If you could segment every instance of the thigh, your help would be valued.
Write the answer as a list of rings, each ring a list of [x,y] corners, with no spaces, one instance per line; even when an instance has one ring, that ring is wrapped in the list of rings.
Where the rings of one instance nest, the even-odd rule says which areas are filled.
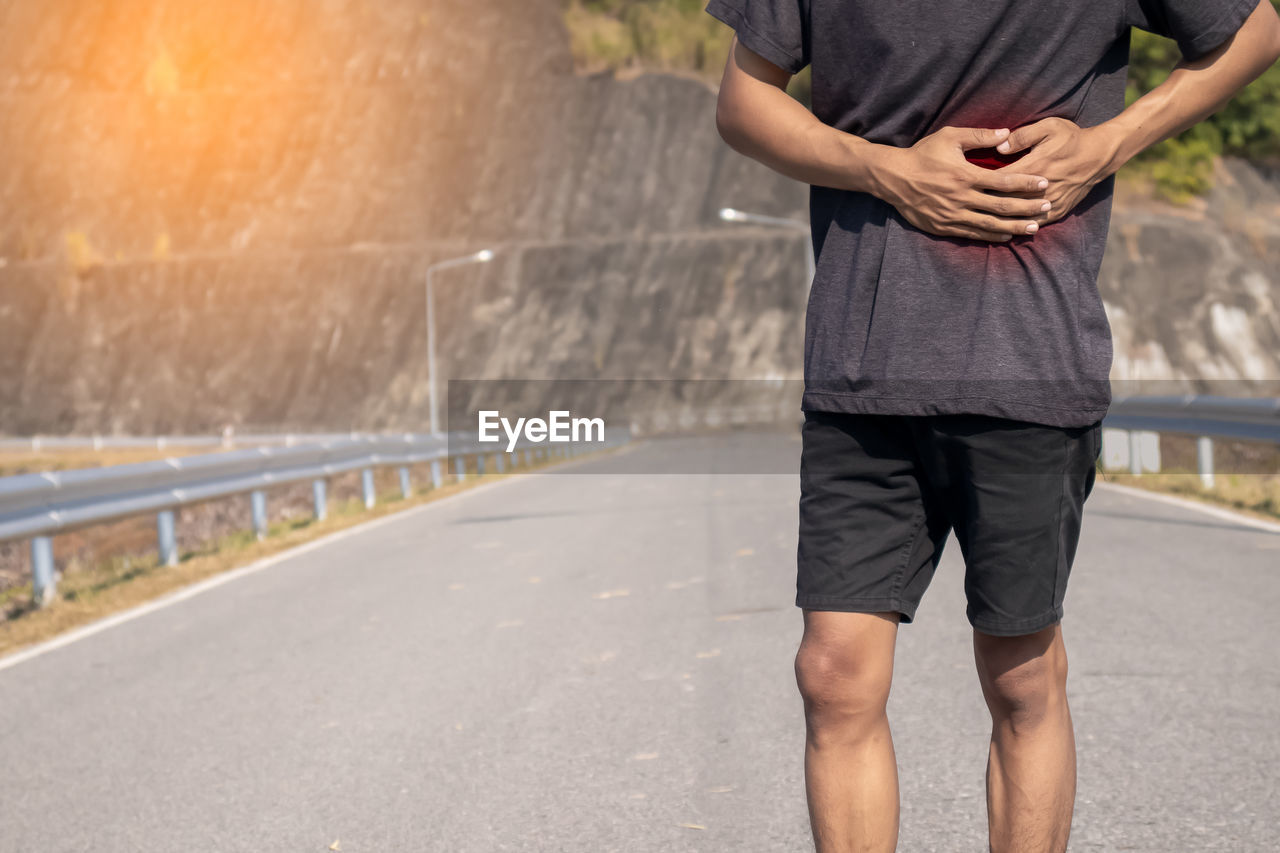
[[[1076,428],[1063,428],[983,416],[949,416],[932,419],[916,436],[931,488],[936,490],[954,529],[966,561],[965,589],[968,602],[967,615],[973,627],[986,633],[1008,636],[1033,633],[1061,619],[1067,583],[1080,534],[1083,505],[1093,487],[1100,444],[1100,424]]]
[[[911,622],[936,565],[946,532],[944,515],[936,511],[922,487],[922,469],[914,448],[911,432],[901,417],[808,412],[802,430],[801,487],[796,605],[805,609],[854,612],[897,612],[902,622]]]

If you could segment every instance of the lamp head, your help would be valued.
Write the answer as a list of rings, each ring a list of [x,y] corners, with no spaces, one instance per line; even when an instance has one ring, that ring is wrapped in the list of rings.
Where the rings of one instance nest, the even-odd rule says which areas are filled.
[[[479,262],[489,262],[494,256],[494,252],[488,248],[475,253],[475,260]]]
[[[721,209],[719,212],[719,217],[725,221],[741,221],[746,218],[738,211],[732,208],[727,207]]]

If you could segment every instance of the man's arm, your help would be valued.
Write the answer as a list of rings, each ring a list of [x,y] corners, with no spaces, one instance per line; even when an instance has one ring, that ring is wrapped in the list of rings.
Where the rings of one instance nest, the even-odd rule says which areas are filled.
[[[964,157],[964,150],[997,146],[1009,133],[1008,129],[944,128],[908,148],[880,145],[826,125],[784,91],[792,75],[741,45],[735,38],[729,52],[717,104],[716,123],[721,136],[734,149],[795,180],[822,186],[870,193],[892,204],[912,225],[935,234],[1003,242],[1016,234],[1034,233],[1038,226],[1031,218],[1045,211],[1047,179],[1038,174],[1026,174],[1012,166],[996,172],[971,164]],[[993,195],[985,191],[1031,194],[1032,198]]]
[[[1216,50],[1193,62],[1180,62],[1165,81],[1137,100],[1118,116],[1105,124],[1115,147],[1108,169],[1113,172],[1145,148],[1182,132],[1221,109],[1231,98],[1280,59],[1280,19],[1269,0],[1261,0],[1234,36]]]
[[[1235,34],[1215,50],[1193,61],[1180,61],[1166,80],[1132,104],[1116,117],[1094,127],[1082,128],[1067,120],[1052,117],[1017,130],[996,149],[1003,153],[1032,148],[1017,164],[1018,168],[1033,169],[1048,175],[1051,185],[1048,195],[1054,206],[1040,221],[1052,222],[1070,211],[1094,185],[1119,170],[1124,163],[1149,146],[1180,133],[1222,108],[1234,95],[1280,59],[1280,19],[1269,0],[1261,0]]]

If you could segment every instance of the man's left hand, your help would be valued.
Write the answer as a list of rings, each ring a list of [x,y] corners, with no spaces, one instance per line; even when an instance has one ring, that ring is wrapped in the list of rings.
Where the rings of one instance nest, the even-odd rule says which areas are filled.
[[[999,153],[1006,154],[1030,149],[1025,155],[1005,168],[1044,176],[1050,183],[1044,194],[1052,204],[1050,211],[1033,218],[1041,224],[1057,221],[1071,211],[1095,185],[1110,175],[1115,146],[1104,126],[1083,128],[1068,119],[1050,117],[1015,130],[996,149]]]

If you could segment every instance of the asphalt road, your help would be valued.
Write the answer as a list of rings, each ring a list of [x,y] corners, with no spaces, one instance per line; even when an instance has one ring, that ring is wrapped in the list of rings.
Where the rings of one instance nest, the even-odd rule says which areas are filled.
[[[219,851],[382,851],[800,851],[811,849],[802,784],[802,716],[791,668],[802,621],[793,603],[797,477],[798,448],[795,435],[738,435],[653,442],[561,472],[512,478],[417,510],[0,671],[0,850],[45,853]],[[1280,758],[1280,536],[1144,498],[1099,489],[1089,501],[1083,540],[1065,602],[1071,697],[1080,755],[1073,851],[1274,851]],[[986,851],[983,778],[989,724],[973,669],[958,550],[953,540],[914,624],[902,627],[891,710],[903,789],[902,851]],[[642,474],[659,467],[700,472]]]

